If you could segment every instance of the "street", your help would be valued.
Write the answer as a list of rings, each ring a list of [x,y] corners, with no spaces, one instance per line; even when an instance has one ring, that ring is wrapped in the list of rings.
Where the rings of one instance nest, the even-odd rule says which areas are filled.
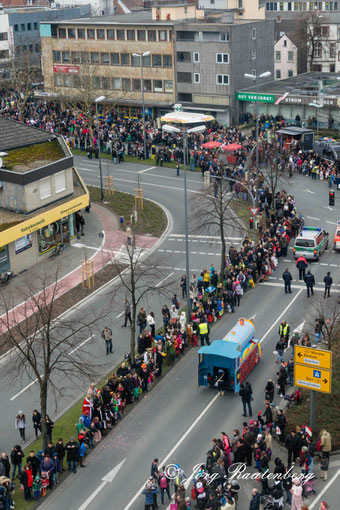
[[[61,488],[55,489],[42,508],[57,509],[61,508],[80,509],[109,507],[114,500],[114,508],[136,510],[142,507],[143,498],[140,494],[149,473],[152,460],[157,456],[161,463],[179,463],[189,477],[194,465],[204,461],[212,437],[218,436],[223,429],[229,434],[235,427],[240,428],[242,423],[240,398],[228,392],[224,397],[218,397],[212,389],[197,388],[197,351],[192,349],[143,401],[135,407],[88,459],[88,468],[69,478]],[[260,363],[248,378],[254,389],[254,414],[263,409],[263,391],[266,380],[276,374],[273,352],[277,339],[278,325],[284,317],[294,329],[311,313],[310,304],[322,297],[324,275],[330,270],[335,284],[339,283],[339,255],[330,250],[323,254],[320,261],[310,265],[317,283],[315,296],[308,300],[303,282],[296,281],[297,273],[291,248],[286,260],[281,261],[275,273],[268,282],[257,286],[243,297],[240,309],[234,314],[228,314],[214,327],[212,339],[223,337],[240,316],[254,318],[257,336],[262,340],[263,356]],[[131,192],[136,185],[138,170],[145,197],[153,199],[166,207],[172,216],[172,230],[159,248],[161,254],[167,256],[164,278],[171,272],[180,279],[185,266],[182,200],[177,200],[178,192],[182,192],[182,176],[176,178],[175,170],[164,168],[149,168],[125,163],[115,168],[109,162],[108,169],[113,173],[117,189]],[[303,211],[306,225],[328,227],[331,241],[337,219],[335,210],[328,210],[328,189],[325,183],[315,182],[302,176],[294,175],[293,184],[285,183],[285,187],[293,192],[299,209]],[[30,387],[9,404],[9,398],[24,388],[18,381],[18,386],[2,394],[0,403],[9,410],[1,419],[2,430],[7,431],[2,438],[2,448],[15,440],[16,432],[12,423],[18,408],[32,409],[38,404],[34,389]],[[199,271],[204,264],[219,263],[219,246],[213,237],[201,237],[198,232],[190,238],[190,265],[192,271]],[[122,310],[114,310],[110,317],[115,340],[115,352],[112,362],[120,360],[127,349],[129,332],[121,329],[118,317]],[[98,185],[97,162],[76,157],[76,164],[87,184]],[[289,268],[294,278],[292,295],[284,295],[281,275],[285,267]],[[200,174],[188,173],[188,187],[191,193],[198,193],[202,187]],[[98,340],[88,343],[89,352],[104,357],[103,345]],[[75,398],[74,393],[59,403],[59,411]],[[237,244],[241,239],[237,232],[230,232],[230,243]],[[94,303],[90,301],[72,313],[82,313]],[[159,318],[160,302],[149,303]],[[94,300],[97,307],[106,299],[99,293]],[[337,289],[333,285],[333,298]],[[281,403],[277,396],[275,404]],[[303,191],[307,188],[314,193]]]

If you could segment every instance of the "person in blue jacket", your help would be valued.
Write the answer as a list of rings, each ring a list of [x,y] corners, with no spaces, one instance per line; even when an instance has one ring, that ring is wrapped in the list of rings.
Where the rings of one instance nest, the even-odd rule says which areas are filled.
[[[146,484],[145,488],[142,493],[145,497],[145,510],[153,510],[158,507],[156,507],[156,496],[159,492],[159,490],[156,485],[155,481],[153,477],[150,477],[148,482]]]
[[[252,490],[252,498],[250,502],[249,509],[250,510],[260,510],[260,494],[256,488],[255,488],[253,489]]]

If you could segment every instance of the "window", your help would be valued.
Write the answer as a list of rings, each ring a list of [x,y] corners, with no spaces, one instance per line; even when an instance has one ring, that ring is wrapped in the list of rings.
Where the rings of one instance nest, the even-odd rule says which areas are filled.
[[[152,90],[152,83],[150,79],[145,79],[143,80],[144,86],[144,91],[151,92]]]
[[[256,28],[252,28],[252,39],[255,40],[256,38]]]
[[[124,66],[129,66],[130,64],[130,54],[126,53],[122,53],[121,56],[121,65]]]
[[[107,39],[110,40],[114,40],[115,36],[114,38],[114,30],[112,29],[107,29]]]
[[[110,63],[110,58],[109,53],[105,52],[106,53],[101,53],[101,64],[104,65],[109,65]]]
[[[314,50],[314,54],[315,58],[321,58],[322,54],[322,43],[318,41],[315,42]]]
[[[227,53],[217,53],[216,56],[216,63],[227,64],[229,63],[229,54]]]
[[[210,4],[213,5],[215,2],[215,0],[210,0]]]
[[[90,63],[89,52],[81,52],[81,60],[82,64],[88,64]]]
[[[192,101],[192,94],[190,93],[178,93],[178,101],[183,102],[191,103]]]
[[[93,65],[99,64],[99,52],[91,52],[91,64],[95,64]]]
[[[167,31],[163,30],[161,30],[157,33],[159,33],[159,41],[167,41]]]
[[[121,79],[119,78],[112,78],[112,88],[115,90],[120,90],[121,88]]]
[[[54,83],[56,87],[63,86],[63,75],[59,74],[55,74],[54,77]]]
[[[64,28],[59,28],[58,30],[58,34],[59,38],[65,39],[66,37],[66,29]]]
[[[256,60],[256,49],[252,49],[252,60]]]
[[[29,46],[29,50],[32,54],[33,50],[33,46],[34,45],[30,44],[29,44],[28,48]]]
[[[40,199],[43,200],[51,196],[51,180],[49,176],[48,178],[42,179],[40,181]]]
[[[135,38],[135,30],[127,30],[127,40],[135,40],[136,36]]]
[[[117,40],[125,40],[125,30],[117,30]]]
[[[96,88],[100,89],[101,87],[101,78],[98,76],[92,76],[92,82],[93,88]]]
[[[110,61],[111,65],[119,65],[120,61],[119,63],[119,54],[117,53],[110,53]]]
[[[154,30],[148,30],[148,41],[156,42],[157,38],[156,35],[156,31]]]
[[[102,88],[105,90],[110,90],[111,88],[111,79],[108,77],[103,77],[102,80]]]
[[[287,41],[285,38],[283,42],[284,47],[288,46],[287,45]]]
[[[1,50],[0,53],[0,59],[10,58],[9,57],[9,50]]]
[[[55,193],[59,193],[62,191],[66,190],[66,174],[65,170],[54,174],[54,179]]]
[[[195,63],[199,63],[200,61],[200,56],[199,52],[194,52],[193,55],[193,62]]]
[[[52,55],[53,53],[53,62],[56,63],[60,63],[61,61],[61,52],[58,50],[53,50]]]
[[[243,0],[238,0],[238,7],[239,9],[243,9]]]
[[[33,26],[35,31],[36,30],[38,29],[38,22],[34,22]]]
[[[172,55],[163,55],[163,66],[166,67],[172,67]]]
[[[81,62],[80,53],[79,51],[73,52],[72,50],[71,55],[71,62],[74,64],[80,64]]]
[[[38,44],[35,44],[35,52],[37,53],[41,52],[41,49],[40,44],[36,43]]]
[[[281,79],[281,70],[277,69],[276,72],[276,79]]]
[[[163,91],[162,84],[162,80],[153,80],[154,93],[155,92],[162,93]]]
[[[77,31],[78,39],[85,39],[86,34],[85,29],[78,29]]]
[[[143,59],[143,66],[145,66],[150,67],[151,65],[151,55],[149,55],[142,57]]]
[[[140,91],[141,89],[141,80],[139,79],[132,79],[132,90],[135,91]]]
[[[338,60],[340,63],[340,50],[338,53]]]
[[[153,54],[152,57],[152,67],[161,67],[162,65],[162,56],[157,54]]]
[[[21,25],[21,31],[24,32],[26,28],[25,29],[25,25],[23,22]],[[64,29],[60,29],[60,31],[64,31],[65,33],[64,37],[63,38],[67,37],[66,36],[66,30]],[[61,37],[60,34],[59,37]]]
[[[275,54],[275,60],[277,61],[281,61],[281,53],[280,51],[276,51]]]
[[[288,77],[293,77],[293,70],[289,69],[288,72]]]
[[[219,39],[220,41],[225,42],[229,41],[229,33],[227,32],[222,32],[221,34],[220,32]]]
[[[171,80],[165,80],[164,83],[164,92],[167,93],[172,93],[173,91],[173,81]]]
[[[198,83],[196,84],[200,83],[200,73],[194,73],[194,83]]]
[[[330,48],[329,50],[330,58],[335,58],[336,54],[336,43],[330,43]]]
[[[217,74],[216,77],[216,81],[218,85],[228,85],[229,83],[229,75],[219,74]]]
[[[146,31],[144,30],[137,30],[137,37],[139,41],[146,41]]]
[[[335,71],[335,64],[330,64],[330,69],[328,70],[332,73],[336,72]]]
[[[191,62],[191,54],[192,53],[188,52],[177,51],[177,62]]]
[[[328,26],[322,26],[321,29],[321,36],[325,38],[328,38],[329,37],[329,33],[330,27]]]
[[[91,39],[91,40],[95,39],[95,30],[93,29],[87,29],[87,39]]]
[[[288,56],[287,58],[289,62],[292,62],[293,60],[294,55],[292,51],[288,51]]]
[[[62,54],[62,62],[65,63],[70,63],[70,51],[63,51]]]
[[[32,30],[32,24],[31,23],[27,23],[27,30],[30,31]]]
[[[139,67],[140,65],[140,56],[134,55],[132,53],[131,58],[131,66],[135,67]]]
[[[192,76],[190,72],[177,72],[177,81],[180,83],[192,83]]]
[[[97,39],[100,40],[105,40],[105,30],[103,29],[97,29]]]
[[[68,31],[68,38],[71,39],[75,39],[76,37],[76,30],[73,28],[69,28]]]
[[[131,80],[128,78],[122,78],[122,90],[126,91],[130,91],[131,89]]]
[[[14,26],[14,31],[17,32],[19,31],[19,26],[20,25],[16,24]]]

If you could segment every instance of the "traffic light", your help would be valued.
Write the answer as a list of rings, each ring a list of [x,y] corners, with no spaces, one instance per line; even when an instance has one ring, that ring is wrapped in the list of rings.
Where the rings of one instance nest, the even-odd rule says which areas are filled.
[[[249,221],[249,227],[250,229],[254,229],[254,218],[250,218]]]
[[[335,192],[332,190],[330,190],[329,193],[329,206],[334,206],[335,204]]]

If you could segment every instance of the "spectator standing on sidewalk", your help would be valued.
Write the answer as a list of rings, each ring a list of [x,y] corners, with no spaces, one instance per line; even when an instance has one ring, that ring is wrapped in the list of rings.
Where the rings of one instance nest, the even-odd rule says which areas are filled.
[[[302,494],[303,490],[299,479],[297,478],[296,477],[293,481],[293,485],[291,490],[292,498],[291,510],[300,510],[303,505],[303,499]]]
[[[332,448],[331,440],[331,436],[329,432],[327,430],[323,429],[320,433],[320,446],[322,453],[323,454],[329,459],[330,452]]]
[[[244,384],[242,383],[240,387],[239,396],[241,397],[243,406],[243,416],[247,418],[247,407],[248,405],[249,416],[252,416],[252,410],[251,405],[252,395],[253,393],[252,388],[249,382],[248,381]]]
[[[127,321],[130,321],[130,327],[132,323],[131,314],[131,305],[128,300],[129,299],[125,299],[124,310],[124,325],[121,326],[123,327],[127,327]]]
[[[252,490],[252,498],[250,502],[249,509],[250,510],[260,510],[260,495],[257,489],[255,488],[253,489]]]
[[[112,330],[108,327],[104,327],[104,328],[101,335],[105,342],[106,346],[106,354],[113,353],[112,344]]]

